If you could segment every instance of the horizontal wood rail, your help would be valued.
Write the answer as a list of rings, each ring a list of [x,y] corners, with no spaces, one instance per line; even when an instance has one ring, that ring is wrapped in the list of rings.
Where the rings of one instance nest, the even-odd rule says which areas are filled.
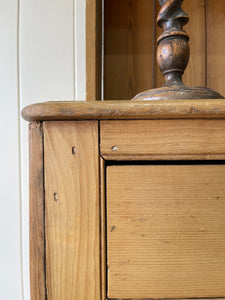
[[[211,99],[209,100],[175,100],[147,101],[139,102],[124,100],[102,102],[98,101],[91,102],[63,101],[39,103],[27,106],[23,109],[22,114],[23,118],[28,121],[43,120],[75,120],[77,119],[82,120],[88,119],[92,120],[135,119],[185,119],[205,118],[203,119],[212,118],[225,118],[225,100],[220,99],[218,100]]]

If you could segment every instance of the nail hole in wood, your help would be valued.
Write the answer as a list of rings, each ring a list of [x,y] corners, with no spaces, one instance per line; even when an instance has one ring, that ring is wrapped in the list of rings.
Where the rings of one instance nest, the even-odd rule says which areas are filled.
[[[112,146],[111,149],[113,151],[118,151],[118,146]]]
[[[75,155],[76,153],[76,147],[74,147],[76,146],[72,147],[72,154]]]
[[[54,194],[54,199],[57,203],[58,200],[58,197],[56,191]]]

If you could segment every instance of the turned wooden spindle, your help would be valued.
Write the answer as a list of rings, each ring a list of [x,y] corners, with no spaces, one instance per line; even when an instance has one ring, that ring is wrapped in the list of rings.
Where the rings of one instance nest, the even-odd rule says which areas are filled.
[[[156,100],[179,99],[219,99],[224,97],[212,90],[205,87],[188,87],[183,84],[182,80],[182,76],[189,60],[189,43],[188,45],[189,38],[188,34],[183,30],[183,26],[187,24],[189,20],[188,16],[181,7],[183,0],[159,0],[161,8],[157,20],[157,25],[163,28],[163,32],[159,37],[157,41],[158,46],[157,51],[157,62],[165,80],[163,87],[142,92],[133,98],[132,100],[138,101],[143,100]]]

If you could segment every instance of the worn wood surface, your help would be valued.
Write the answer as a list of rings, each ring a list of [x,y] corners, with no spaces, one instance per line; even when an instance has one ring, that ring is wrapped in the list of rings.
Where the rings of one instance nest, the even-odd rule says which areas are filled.
[[[46,300],[45,275],[45,235],[44,212],[44,181],[43,176],[44,172],[43,165],[43,139],[42,124],[39,122],[34,122],[29,125],[29,199],[29,213],[30,217],[29,222],[30,255],[30,292],[31,300]]]
[[[153,1],[145,0],[105,0],[105,24],[104,28],[105,32],[104,39],[104,47],[105,51],[104,62],[104,99],[130,99],[140,92],[153,87],[153,61],[154,57],[153,50]]]
[[[62,101],[41,103],[30,105],[24,108],[22,112],[23,118],[28,121],[39,120],[62,120],[85,119],[94,119],[98,120],[109,119],[165,119],[196,118],[225,118],[225,100],[171,100],[167,101],[147,101],[143,102],[123,101],[88,102]]]
[[[167,86],[174,86],[182,84],[182,77],[184,70],[185,70],[189,60],[189,35],[183,30],[183,26],[187,24],[189,20],[187,13],[183,10],[182,5],[183,1],[177,0],[172,1],[166,0],[168,1],[159,1],[161,7],[158,13],[157,21],[157,25],[163,29],[163,31],[157,39],[157,62],[165,80],[164,85]],[[173,95],[176,97],[176,94]]]
[[[101,121],[100,134],[101,145],[100,154],[106,159],[126,159],[126,155],[128,160],[133,155],[137,160],[152,156],[152,159],[162,156],[161,159],[163,159],[174,156],[179,157],[179,155],[187,157],[197,155],[197,158],[210,156],[225,155],[225,120],[123,120],[119,121]]]
[[[224,180],[225,172],[225,165],[144,165],[138,166],[129,165],[125,166],[107,166],[107,247],[108,269],[108,297],[114,299],[157,298],[185,298],[224,297],[225,293],[225,212],[224,208],[225,190]]]
[[[46,208],[45,218],[46,230],[46,264],[47,280],[48,300],[54,300],[89,299],[100,300],[100,231],[99,214],[100,210],[99,203],[99,170],[98,147],[98,126],[97,121],[81,122],[44,122],[45,180]]]
[[[100,217],[101,223],[101,253],[100,251],[101,259],[101,299],[104,300],[106,299],[107,291],[106,267],[107,263],[106,258],[106,207],[105,186],[106,182],[105,173],[105,168],[106,168],[105,164],[105,160],[100,157],[100,193],[101,219]]]
[[[207,19],[206,18],[207,29],[207,85],[221,93],[223,95],[225,95],[225,75],[224,71],[225,67],[224,41],[223,36],[224,36],[225,20],[225,2],[220,0],[207,0],[207,7],[206,13]]]

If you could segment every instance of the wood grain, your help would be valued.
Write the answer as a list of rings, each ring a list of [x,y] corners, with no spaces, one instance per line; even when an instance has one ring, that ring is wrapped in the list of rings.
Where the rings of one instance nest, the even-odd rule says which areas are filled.
[[[184,1],[183,6],[184,11],[187,12],[190,18],[189,22],[184,28],[190,37],[190,43],[189,41],[190,49],[190,58],[189,63],[185,71],[183,79],[184,83],[188,86],[205,86],[205,79],[206,75],[205,73],[206,65],[205,67],[206,55],[205,30],[205,0],[190,0],[188,1]],[[156,87],[161,87],[164,81],[161,73],[155,61],[155,69]],[[163,30],[157,26],[156,26],[156,41]],[[160,6],[158,1],[156,1],[156,17],[160,9]]]
[[[152,33],[153,25],[153,1],[145,0],[105,0],[105,27],[104,45],[105,49],[104,64],[104,99],[108,100],[125,99],[130,99],[140,92],[153,87],[152,77],[153,59],[153,37]]]
[[[224,84],[225,80],[225,74],[224,72],[225,66],[224,39],[223,38],[224,34],[225,20],[224,15],[225,17],[225,8],[224,1],[218,0],[208,0],[207,3],[207,86],[215,90],[225,96],[225,88]]]
[[[206,82],[206,42],[205,38],[206,32],[205,34],[206,28],[205,29],[206,19],[206,0],[191,0],[183,2],[183,8],[188,14],[190,19],[188,24],[184,28],[190,37],[189,46],[190,44],[190,59],[186,71],[184,72],[183,81],[187,86],[205,86]]]
[[[180,155],[184,156],[197,155],[198,159],[202,154],[204,160],[204,157],[209,155],[213,158],[213,155],[225,155],[225,120],[123,120],[121,121],[101,121],[100,131],[101,143],[100,154],[106,159],[124,159],[128,157],[129,160],[132,155],[137,159],[147,158],[145,156],[152,156],[152,160],[155,156],[164,158],[163,155],[167,157],[175,155],[176,157]]]
[[[98,148],[98,125],[96,121],[81,122],[44,122],[44,128],[45,174],[46,212],[46,263],[47,281],[48,299],[53,300],[89,299],[100,300],[100,252],[99,193],[99,171]],[[74,154],[72,152],[72,146],[77,148],[73,150]]]
[[[101,4],[99,0],[87,0],[86,3],[86,97],[87,101],[93,101],[101,99]]]
[[[63,102],[63,101],[39,103],[27,106],[23,109],[22,114],[23,118],[28,121],[41,120],[68,120],[83,119],[85,120],[90,119],[94,120],[115,119],[181,119],[185,118],[190,119],[201,118],[225,118],[225,100],[219,99],[221,100],[179,100],[157,101],[147,101],[143,102],[127,101],[83,102],[67,101]]]
[[[106,182],[105,173],[106,171],[105,160],[100,157],[100,193],[101,201],[100,199],[101,209],[101,259],[101,299],[104,300],[106,299],[107,291],[106,272],[107,274],[106,267],[107,262],[106,259],[106,205],[105,188]]]
[[[130,165],[126,166],[107,166],[107,245],[108,267],[108,297],[113,299],[148,298],[187,298],[224,297],[225,293],[225,208],[224,204],[225,194],[225,187],[224,183],[225,165],[145,165],[139,166]]]
[[[45,235],[44,212],[44,181],[43,176],[44,172],[43,165],[43,139],[42,124],[39,122],[34,122],[29,125],[29,199],[29,228],[30,250],[30,292],[31,300],[46,300],[45,275]]]

